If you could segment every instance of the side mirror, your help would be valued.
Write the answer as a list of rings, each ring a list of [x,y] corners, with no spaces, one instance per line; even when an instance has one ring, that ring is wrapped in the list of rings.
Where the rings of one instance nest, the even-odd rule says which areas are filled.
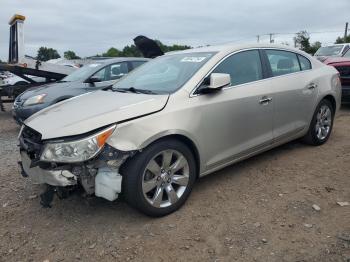
[[[96,76],[93,76],[89,78],[86,82],[87,82],[92,84],[97,82],[101,82],[101,79],[100,78]]]
[[[218,73],[212,73],[209,77],[204,80],[202,84],[197,91],[197,93],[212,93],[222,89],[223,88],[231,85],[231,78],[230,74]]]

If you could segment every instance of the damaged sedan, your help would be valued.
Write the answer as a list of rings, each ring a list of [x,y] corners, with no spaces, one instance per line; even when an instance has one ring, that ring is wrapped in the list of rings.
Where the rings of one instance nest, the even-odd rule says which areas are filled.
[[[196,179],[237,162],[292,140],[300,138],[314,146],[325,144],[331,134],[335,114],[339,108],[341,99],[341,87],[338,72],[332,67],[325,65],[301,51],[284,46],[272,45],[226,45],[193,49],[165,54],[136,69],[109,89],[87,94],[56,104],[37,113],[26,120],[19,134],[22,175],[31,177],[34,182],[49,185],[46,197],[42,197],[42,204],[49,206],[54,192],[60,192],[62,188],[83,187],[88,195],[95,195],[113,202],[121,193],[130,205],[149,216],[163,216],[175,211],[183,205],[190,194]]]

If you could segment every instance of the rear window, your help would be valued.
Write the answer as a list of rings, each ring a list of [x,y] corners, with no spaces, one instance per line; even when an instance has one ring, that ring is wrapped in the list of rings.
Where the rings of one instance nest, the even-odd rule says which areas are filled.
[[[301,70],[308,70],[312,68],[311,66],[311,62],[308,59],[301,55],[298,55],[299,60],[300,64]]]

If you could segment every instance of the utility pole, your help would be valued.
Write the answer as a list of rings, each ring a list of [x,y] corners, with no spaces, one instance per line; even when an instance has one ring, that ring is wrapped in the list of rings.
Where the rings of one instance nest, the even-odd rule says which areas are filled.
[[[345,27],[344,37],[344,41],[346,42],[348,27],[348,22],[346,22]]]
[[[260,39],[260,35],[257,35],[257,43],[259,43]]]
[[[273,43],[274,42],[272,38],[274,34],[272,33],[269,34],[270,38],[270,43]]]

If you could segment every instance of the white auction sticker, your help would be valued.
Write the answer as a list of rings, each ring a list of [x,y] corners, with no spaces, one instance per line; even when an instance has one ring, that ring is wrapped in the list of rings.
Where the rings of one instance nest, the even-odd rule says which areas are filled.
[[[96,67],[102,65],[100,64],[88,64],[88,67]]]
[[[180,61],[183,62],[188,62],[199,63],[206,59],[206,57],[185,57]]]

